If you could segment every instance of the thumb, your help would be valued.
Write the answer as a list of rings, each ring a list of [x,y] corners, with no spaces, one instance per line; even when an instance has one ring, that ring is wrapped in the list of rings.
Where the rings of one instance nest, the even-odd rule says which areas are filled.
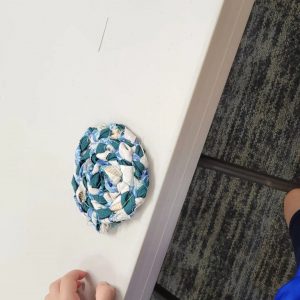
[[[96,290],[96,300],[115,300],[116,292],[115,288],[108,284],[109,283],[103,282],[101,282],[97,285]]]

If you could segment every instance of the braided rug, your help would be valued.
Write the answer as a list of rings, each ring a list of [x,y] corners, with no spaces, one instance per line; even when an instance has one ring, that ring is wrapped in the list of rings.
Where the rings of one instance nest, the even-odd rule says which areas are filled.
[[[81,212],[85,214],[90,222],[94,225],[97,231],[106,231],[113,224],[130,219],[137,209],[144,201],[148,190],[149,182],[148,162],[145,151],[137,138],[128,128],[121,124],[111,123],[111,124],[88,128],[81,139],[77,148],[75,156],[76,170],[72,180],[75,201]]]

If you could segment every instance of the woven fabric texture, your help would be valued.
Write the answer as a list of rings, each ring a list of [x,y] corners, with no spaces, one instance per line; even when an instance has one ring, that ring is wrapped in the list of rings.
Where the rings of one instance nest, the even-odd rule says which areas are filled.
[[[118,223],[122,221],[130,219],[140,205],[144,202],[147,192],[149,184],[148,160],[144,149],[134,133],[125,126],[121,124],[111,123],[112,124],[88,128],[81,139],[77,148],[75,156],[76,170],[72,180],[72,184],[74,191],[74,199],[81,212],[85,214],[90,222],[94,225],[97,231],[107,231],[111,224]]]

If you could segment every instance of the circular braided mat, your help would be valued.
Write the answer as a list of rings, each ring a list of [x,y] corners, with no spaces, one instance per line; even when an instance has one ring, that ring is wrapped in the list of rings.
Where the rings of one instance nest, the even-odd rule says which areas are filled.
[[[144,202],[147,192],[149,184],[148,162],[145,151],[137,138],[128,128],[121,124],[110,123],[112,124],[88,128],[81,139],[77,148],[75,156],[76,170],[72,180],[72,184],[74,191],[74,199],[81,212],[85,214],[98,231],[106,231],[111,224],[120,222],[129,219],[134,214],[136,209]]]

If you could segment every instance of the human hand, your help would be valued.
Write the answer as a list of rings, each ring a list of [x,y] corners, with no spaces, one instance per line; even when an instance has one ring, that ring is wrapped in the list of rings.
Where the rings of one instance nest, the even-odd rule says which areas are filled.
[[[96,288],[96,300],[115,300],[116,292],[115,288],[112,287],[112,286],[105,282],[99,282]]]
[[[88,273],[80,270],[73,270],[65,275],[61,278],[53,282],[49,287],[49,292],[45,299],[46,300],[80,300],[78,292],[78,288],[83,284],[80,280],[84,278]],[[96,292],[96,300],[115,300],[115,289],[107,283],[102,282],[97,285]]]

